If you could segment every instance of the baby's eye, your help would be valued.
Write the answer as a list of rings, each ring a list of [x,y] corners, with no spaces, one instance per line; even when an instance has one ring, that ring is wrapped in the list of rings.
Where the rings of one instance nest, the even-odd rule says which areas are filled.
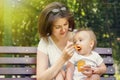
[[[78,40],[81,42],[82,40],[83,39]]]

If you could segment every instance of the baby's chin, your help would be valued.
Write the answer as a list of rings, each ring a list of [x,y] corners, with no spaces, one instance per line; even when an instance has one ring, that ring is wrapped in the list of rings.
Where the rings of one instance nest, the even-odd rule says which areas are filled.
[[[78,54],[80,55],[84,55],[86,54],[79,52],[81,51],[77,51]]]
[[[77,54],[81,55],[83,54],[79,51],[77,51]]]

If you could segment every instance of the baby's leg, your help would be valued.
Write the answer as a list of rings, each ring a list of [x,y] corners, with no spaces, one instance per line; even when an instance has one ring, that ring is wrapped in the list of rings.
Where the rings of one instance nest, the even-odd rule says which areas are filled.
[[[100,75],[96,74],[94,74],[90,77],[88,77],[84,80],[100,80]]]
[[[65,71],[61,70],[56,77],[56,79],[54,80],[65,80]]]
[[[63,70],[61,70],[61,73],[65,80],[65,75],[66,77],[65,72],[64,70]]]

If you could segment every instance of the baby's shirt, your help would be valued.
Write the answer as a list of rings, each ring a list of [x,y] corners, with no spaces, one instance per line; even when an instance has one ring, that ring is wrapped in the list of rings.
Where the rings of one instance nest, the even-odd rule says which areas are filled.
[[[74,73],[73,80],[84,80],[84,78],[87,77],[80,72],[78,72],[77,66],[77,62],[80,60],[84,60],[86,64],[86,65],[90,65],[92,67],[96,67],[100,65],[103,61],[103,59],[97,52],[93,51],[92,51],[90,56],[86,56],[88,57],[80,55],[75,52],[71,59],[70,58],[70,62],[74,64],[75,65],[75,69]]]

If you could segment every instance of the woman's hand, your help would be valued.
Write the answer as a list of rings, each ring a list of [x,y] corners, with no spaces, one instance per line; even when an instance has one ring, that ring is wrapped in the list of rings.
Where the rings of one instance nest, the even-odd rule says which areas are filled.
[[[83,67],[84,71],[82,73],[87,76],[90,77],[93,73],[92,74],[93,71],[91,67],[92,66],[86,65],[84,66]]]
[[[95,68],[92,68],[94,74],[100,74],[100,71],[98,67],[93,67]]]
[[[68,41],[66,47],[64,48],[62,56],[65,61],[69,60],[73,55],[73,51],[75,50],[73,44],[73,42]]]

